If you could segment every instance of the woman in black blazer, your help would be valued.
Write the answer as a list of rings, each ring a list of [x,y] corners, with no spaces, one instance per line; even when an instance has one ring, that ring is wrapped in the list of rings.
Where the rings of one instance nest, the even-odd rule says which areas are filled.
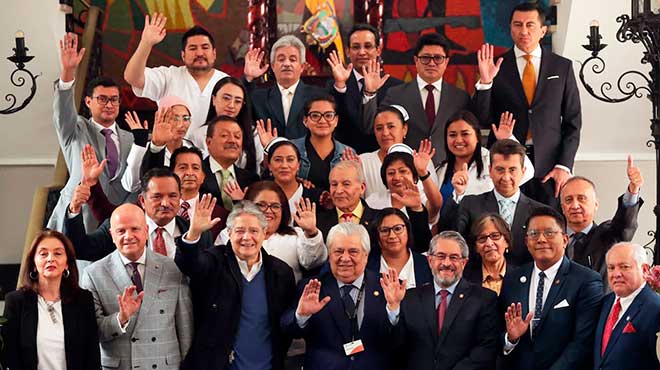
[[[23,263],[25,268],[20,278],[20,289],[6,295],[4,316],[9,320],[2,328],[2,336],[4,341],[3,364],[6,368],[13,370],[35,370],[39,369],[60,370],[81,370],[100,369],[100,353],[95,312],[92,294],[78,287],[78,273],[75,261],[75,254],[70,241],[62,234],[56,231],[46,230],[37,235]]]

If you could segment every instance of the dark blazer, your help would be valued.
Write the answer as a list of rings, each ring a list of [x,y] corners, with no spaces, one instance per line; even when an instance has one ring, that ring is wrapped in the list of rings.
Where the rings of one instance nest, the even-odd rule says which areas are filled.
[[[401,350],[397,352],[406,357],[404,369],[463,370],[490,370],[494,368],[498,345],[498,326],[497,297],[494,292],[461,279],[457,285],[446,312],[442,331],[438,337],[438,320],[435,302],[435,289],[432,283],[417,287],[406,292],[406,296],[401,305],[400,321],[397,326],[401,326],[402,335],[399,339]]]
[[[201,163],[205,174],[205,179],[200,188],[200,194],[210,193],[214,197],[221,203],[222,191],[220,187],[215,174],[211,170],[209,156]],[[234,165],[234,170],[236,177],[236,181],[242,189],[261,179],[258,174],[238,167]]]
[[[376,273],[366,270],[364,274],[365,289],[363,298],[364,304],[364,316],[358,334],[364,346],[364,351],[349,357],[344,352],[343,345],[352,340],[350,321],[347,317],[341,300],[337,281],[331,273],[322,274],[319,278],[321,283],[320,298],[330,295],[331,299],[323,309],[311,317],[304,329],[300,328],[296,322],[295,315],[298,299],[281,319],[282,327],[287,333],[295,338],[304,338],[306,345],[304,365],[305,370],[376,369],[383,370],[395,369],[393,362],[396,356],[393,352],[391,332],[392,327],[388,319],[385,307],[386,303],[379,281],[379,277]],[[298,287],[299,298],[307,280],[302,280]]]
[[[505,111],[511,112],[516,120],[513,134],[521,143],[525,142],[528,128],[531,127],[535,156],[534,161],[535,177],[543,178],[557,163],[572,169],[580,138],[581,120],[581,108],[579,94],[571,61],[544,49],[542,54],[535,94],[530,107],[525,96],[513,49],[503,54],[503,60],[499,73],[494,79],[492,88],[487,90],[477,90],[473,98],[475,110],[483,128],[490,128],[493,123],[498,124],[501,113]],[[489,142],[494,142],[494,137],[492,133]]]
[[[285,122],[282,101],[282,96],[278,86],[274,83],[271,87],[257,88],[254,83],[247,83],[246,86],[252,105],[254,120],[263,119],[265,123],[267,119],[271,119],[272,124],[278,130],[278,135],[291,139],[295,139],[303,136],[307,134],[308,130],[303,124],[304,108],[306,101],[313,97],[328,95],[324,89],[311,85],[306,84],[301,80],[298,85],[294,94],[289,114],[288,124]]]
[[[520,338],[516,346],[509,354],[504,356],[504,369],[517,370],[525,370],[529,369],[542,370],[551,369],[556,370],[591,369],[591,364],[595,330],[602,303],[603,287],[600,277],[597,273],[564,257],[544,304],[541,318],[533,338],[531,338],[529,331]],[[522,303],[522,316],[526,317],[529,311],[529,292],[534,263],[528,263],[511,273],[506,274],[500,296],[500,313],[502,318],[507,307],[514,303]]]
[[[443,149],[445,145],[444,128],[449,118],[458,111],[469,108],[470,102],[470,97],[465,91],[447,83],[443,79],[441,91],[440,104],[433,124],[429,125],[425,112],[416,78],[410,82],[391,87],[380,105],[399,104],[406,108],[410,117],[408,124],[408,133],[403,142],[413,148],[418,148],[421,140],[430,138],[436,151],[433,162],[437,167],[445,158],[445,153]],[[373,132],[373,121],[377,108],[376,100],[372,99],[364,107],[363,132]]]
[[[2,337],[4,341],[3,366],[12,370],[37,370],[37,344],[36,340],[38,321],[38,297],[34,292],[21,290],[8,293],[5,297],[5,308],[3,316],[9,320],[2,328]],[[64,331],[64,340],[67,370],[78,370],[101,369],[100,351],[96,318],[92,294],[82,288],[79,295],[70,302],[62,304],[62,311]]]
[[[623,196],[618,197],[618,204],[616,212],[613,218],[598,225],[594,223],[593,227],[585,237],[575,243],[573,247],[574,252],[572,260],[601,273],[605,282],[607,281],[606,270],[605,254],[613,244],[624,241],[631,241],[635,233],[638,226],[637,219],[639,211],[643,203],[641,197],[636,205],[629,207],[625,207],[623,203]]]
[[[355,149],[358,154],[377,150],[379,147],[374,135],[373,130],[369,132],[363,132],[362,129],[363,112],[362,93],[359,88],[355,73],[351,72],[349,79],[346,82],[346,91],[343,93],[338,92],[334,87],[334,80],[329,81],[329,91],[334,97],[337,103],[337,112],[339,116],[339,122],[335,132],[335,137],[341,142]],[[377,103],[379,106],[386,95],[389,88],[403,83],[404,82],[390,76],[379,90],[376,97]]]
[[[657,334],[660,330],[660,296],[647,285],[641,291],[621,317],[613,330],[604,353],[601,357],[601,348],[603,333],[610,312],[615,300],[614,292],[605,297],[597,327],[593,350],[594,370],[623,370],[660,369],[660,365],[656,352]],[[624,334],[624,328],[629,327]]]
[[[180,270],[191,278],[191,284],[198,285],[193,291],[193,301],[196,306],[195,313],[197,323],[192,345],[181,369],[185,370],[226,369],[229,363],[241,317],[241,309],[243,278],[234,253],[230,245],[215,247],[199,242],[191,245],[184,242],[180,237],[177,241],[178,250],[175,261]],[[292,304],[295,294],[295,282],[293,272],[287,264],[271,256],[263,248],[261,254],[265,276],[271,337],[273,348],[272,370],[280,370],[284,368],[284,360],[291,340],[280,329],[280,318],[286,309]]]
[[[518,266],[533,260],[528,251],[524,240],[525,234],[524,226],[529,216],[534,209],[544,205],[526,196],[521,192],[514,215],[513,224],[511,225],[512,243],[509,247],[509,253],[505,255],[508,263]],[[488,192],[477,195],[469,195],[465,196],[457,207],[455,215],[450,218],[454,220],[454,229],[465,237],[469,237],[472,225],[481,215],[488,212],[499,213],[499,206],[493,190]],[[475,249],[471,245],[470,255],[476,255]],[[450,207],[452,203],[456,206],[454,202],[451,202],[446,205]],[[468,262],[471,266],[475,261],[473,258],[472,262]]]
[[[413,258],[415,282],[417,287],[419,287],[425,284],[429,284],[433,282],[433,277],[427,260],[425,256],[415,251],[410,251]],[[380,249],[376,250],[372,247],[368,259],[366,269],[370,270],[378,274],[380,273],[380,259],[382,255]]]

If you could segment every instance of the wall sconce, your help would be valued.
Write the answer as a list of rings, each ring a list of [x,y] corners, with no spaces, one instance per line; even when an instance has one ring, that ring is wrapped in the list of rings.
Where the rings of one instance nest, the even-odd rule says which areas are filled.
[[[17,99],[15,95],[10,93],[5,95],[5,100],[10,102],[10,106],[4,110],[0,110],[0,114],[11,114],[21,110],[27,106],[36,94],[36,79],[39,75],[35,76],[30,71],[25,68],[25,64],[32,60],[35,57],[27,55],[28,49],[25,45],[25,40],[24,33],[20,30],[16,32],[16,46],[14,49],[13,47],[14,55],[6,58],[16,65],[16,69],[11,73],[10,78],[11,83],[16,87],[20,87],[24,86],[26,82],[26,78],[19,73],[25,74],[31,82],[30,89],[30,94],[21,104],[17,106]]]

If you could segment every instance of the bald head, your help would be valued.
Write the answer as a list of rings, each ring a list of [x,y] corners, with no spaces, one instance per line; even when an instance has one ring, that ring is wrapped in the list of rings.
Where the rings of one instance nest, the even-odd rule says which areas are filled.
[[[110,232],[114,243],[122,255],[132,261],[136,261],[142,256],[148,237],[148,229],[146,222],[144,211],[134,204],[123,204],[115,209],[111,216],[111,223]]]

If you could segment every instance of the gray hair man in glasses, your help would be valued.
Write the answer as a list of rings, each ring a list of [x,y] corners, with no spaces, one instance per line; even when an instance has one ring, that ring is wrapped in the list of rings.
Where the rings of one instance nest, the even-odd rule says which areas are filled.
[[[599,274],[565,257],[564,252],[569,239],[565,232],[566,226],[563,216],[550,207],[541,207],[532,211],[526,225],[526,243],[534,262],[523,265],[505,276],[500,297],[500,302],[506,323],[503,352],[505,361],[505,368],[514,370],[533,369],[581,369],[589,367],[593,352],[594,334],[597,325],[603,294],[603,285]]]

